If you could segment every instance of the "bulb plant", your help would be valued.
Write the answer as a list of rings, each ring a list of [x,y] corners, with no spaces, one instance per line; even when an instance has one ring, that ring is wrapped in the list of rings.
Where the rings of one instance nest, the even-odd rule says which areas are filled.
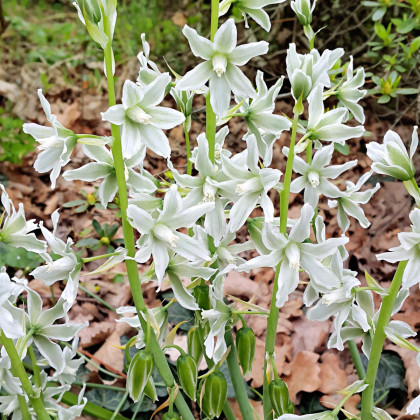
[[[263,399],[264,419],[337,419],[347,399],[361,392],[361,412],[351,418],[391,420],[391,416],[374,405],[373,394],[380,357],[386,339],[420,354],[420,349],[407,339],[415,334],[405,322],[391,320],[420,279],[420,209],[410,210],[411,231],[398,234],[400,245],[376,257],[398,265],[391,286],[387,290],[366,273],[366,286],[346,265],[349,222],[370,226],[362,207],[381,186],[367,189],[364,185],[374,172],[396,178],[420,206],[420,195],[413,158],[418,149],[417,126],[414,130],[409,151],[399,135],[389,130],[382,143],[369,142],[367,152],[374,164],[357,182],[340,183],[340,176],[358,163],[354,161],[331,166],[333,155],[350,139],[364,135],[364,114],[359,102],[365,94],[363,68],[354,71],[352,59],[337,72],[336,63],[345,54],[342,49],[318,51],[311,25],[317,2],[295,0],[290,3],[307,37],[309,51],[297,52],[297,46],[291,43],[286,56],[287,73],[293,100],[293,115],[276,115],[274,103],[283,85],[283,75],[269,89],[260,70],[253,85],[240,67],[269,50],[266,41],[238,45],[236,22],[228,16],[232,6],[242,12],[247,26],[250,18],[269,32],[271,25],[263,7],[282,2],[278,0],[211,0],[210,40],[186,25],[183,31],[195,56],[203,60],[183,76],[172,75],[150,60],[150,47],[143,33],[138,80],[124,82],[121,105],[116,102],[114,79],[115,64],[112,43],[117,17],[117,0],[78,0],[75,4],[80,20],[103,51],[110,107],[101,116],[111,130],[111,137],[77,134],[58,122],[41,90],[38,94],[50,126],[27,123],[23,129],[34,137],[41,149],[34,166],[39,173],[50,172],[52,189],[78,143],[91,163],[63,173],[64,180],[102,181],[97,193],[103,209],[117,196],[124,238],[120,247],[107,254],[87,258],[75,251],[72,238],[59,238],[59,211],[52,213],[53,232],[41,222],[26,219],[23,204],[16,210],[3,185],[1,191],[0,242],[40,254],[45,263],[29,273],[49,286],[57,282],[65,287],[60,298],[45,310],[40,295],[30,288],[25,278],[10,278],[4,267],[0,269],[1,293],[0,300],[1,387],[0,412],[15,419],[72,419],[85,412],[98,418],[125,418],[86,401],[83,387],[78,398],[66,398],[83,360],[77,355],[78,332],[88,324],[70,323],[68,312],[76,302],[81,269],[92,260],[105,260],[93,273],[102,273],[124,261],[135,306],[115,308],[118,318],[138,331],[125,347],[127,396],[133,403],[157,396],[152,373],[156,367],[169,394],[168,401],[160,406],[164,418],[192,420],[199,411],[204,418],[235,417],[227,399],[227,380],[222,368],[226,363],[242,416],[246,420],[256,418],[242,378],[252,370],[256,340],[244,317],[265,317],[266,329]],[[342,391],[343,398],[335,407],[320,413],[297,416],[286,385],[277,372],[274,349],[279,311],[300,283],[302,272],[308,277],[303,297],[309,320],[335,319],[327,347],[342,350],[348,345],[360,379]],[[276,270],[269,309],[235,298],[229,303],[223,293],[224,280],[230,271],[247,272],[265,266]],[[168,307],[175,302],[194,313],[194,324],[187,334],[187,352],[172,343],[179,324],[169,332]],[[164,130],[183,124],[186,137],[187,171],[176,169],[171,159],[171,147]],[[149,309],[142,295],[142,281],[155,281],[159,289],[167,279],[175,297],[165,306]],[[193,98],[202,94],[206,100],[206,130],[198,136],[196,148],[189,141]],[[228,120],[241,117],[247,126],[245,151],[234,154],[223,145],[229,131]],[[171,185],[161,183],[142,167],[149,149],[165,160],[172,173]],[[325,199],[336,214],[342,236],[330,238],[318,209],[319,201]],[[289,142],[282,152],[286,167],[284,174],[272,166],[274,144],[284,132],[289,132]],[[302,193],[304,204],[296,221],[288,218],[290,193]],[[177,378],[170,367],[165,353],[171,348],[178,348]],[[177,111],[160,105],[169,93],[176,100]],[[408,414],[419,413],[419,396],[408,405]],[[369,358],[366,372],[355,339],[362,339],[361,351]],[[237,233],[247,228],[251,240],[240,243]],[[275,218],[275,206],[270,197],[280,196],[280,216]],[[139,266],[153,258],[145,275],[139,277]],[[259,255],[247,260],[245,251],[256,250]],[[199,377],[198,366],[204,362],[208,369]],[[383,301],[375,312],[374,293]],[[260,208],[264,217],[253,217],[253,209]],[[237,327],[236,340],[231,332]],[[129,348],[136,348],[131,358]]]

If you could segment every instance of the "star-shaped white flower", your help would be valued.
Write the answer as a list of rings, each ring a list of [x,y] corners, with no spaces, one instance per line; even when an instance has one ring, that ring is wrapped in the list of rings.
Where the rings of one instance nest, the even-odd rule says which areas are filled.
[[[402,232],[398,234],[401,245],[397,247],[391,248],[389,252],[378,254],[376,258],[392,263],[403,261],[409,261],[404,271],[402,279],[402,287],[407,289],[420,282],[420,209],[417,208],[412,210],[409,216],[412,223],[412,232]]]
[[[346,181],[346,190],[342,191],[342,195],[335,200],[328,200],[328,204],[330,208],[338,207],[337,217],[337,221],[340,228],[345,232],[349,229],[350,223],[348,216],[355,217],[363,228],[370,227],[370,222],[366,217],[363,210],[360,206],[360,204],[366,204],[375,192],[380,188],[380,184],[378,182],[375,187],[366,190],[362,192],[359,191],[371,176],[374,171],[370,171],[360,177],[356,184],[350,181]]]
[[[268,49],[268,43],[263,41],[237,46],[237,30],[233,19],[228,19],[216,32],[213,42],[197,34],[195,30],[187,26],[183,28],[183,33],[187,38],[194,55],[206,60],[185,75],[177,85],[180,90],[194,90],[200,88],[209,80],[211,106],[216,114],[221,118],[225,116],[229,107],[232,92],[239,97],[255,97],[256,93],[250,82],[238,67],[244,65],[252,58],[267,53]]]
[[[157,210],[151,214],[140,208],[132,204],[128,205],[127,215],[131,224],[137,229],[141,236],[137,243],[139,250],[136,255],[136,260],[141,263],[145,262],[153,255],[157,280],[161,284],[170,260],[169,251],[172,251],[192,261],[199,259],[205,259],[210,260],[207,249],[202,246],[198,241],[188,236],[177,231],[177,229],[184,227],[188,228],[193,226],[197,220],[207,212],[213,209],[214,203],[208,202],[189,207],[185,206],[177,189],[177,185],[173,185],[165,196],[162,210]]]
[[[24,209],[22,202],[19,205],[17,212],[13,205],[3,185],[0,183],[1,198],[1,202],[6,212],[0,215],[0,242],[16,247],[20,247],[30,251],[38,253],[46,251],[46,242],[37,239],[33,231],[37,229],[38,225],[32,220],[26,221]]]
[[[298,193],[304,189],[304,201],[309,204],[314,208],[318,205],[319,195],[322,194],[327,197],[334,198],[344,195],[335,185],[328,181],[328,179],[334,179],[347,170],[357,165],[357,160],[350,161],[345,163],[346,164],[326,166],[330,164],[334,150],[334,144],[323,147],[316,152],[311,164],[307,164],[303,159],[296,155],[293,162],[293,167],[294,171],[301,175],[293,180],[290,187],[291,192]],[[287,157],[289,154],[289,149],[284,146],[283,152]]]
[[[77,142],[74,132],[66,128],[60,123],[55,115],[51,113],[50,105],[42,93],[42,89],[38,89],[38,95],[47,119],[50,123],[52,127],[47,127],[32,123],[27,123],[23,124],[23,131],[31,136],[41,144],[38,147],[41,151],[34,164],[35,170],[40,173],[52,171],[50,175],[51,184],[51,188],[55,189],[56,180],[62,167],[66,165],[70,160],[70,156]]]
[[[124,157],[130,158],[136,154],[145,146],[149,148],[157,154],[166,158],[169,157],[171,151],[168,139],[162,130],[165,129],[170,129],[182,123],[185,119],[183,114],[173,109],[157,106],[162,101],[166,94],[166,88],[171,82],[171,78],[168,73],[164,73],[156,77],[157,78],[143,89],[135,83],[128,80],[124,83],[122,100],[122,104],[112,106],[104,113],[102,113],[102,119],[116,125],[122,126],[122,135],[121,139]]]
[[[278,228],[272,224],[265,223],[263,227],[262,236],[263,243],[271,252],[265,255],[261,255],[251,260],[239,267],[240,271],[248,271],[253,268],[262,267],[274,267],[281,263],[280,270],[278,278],[279,286],[276,298],[276,305],[281,308],[288,299],[289,294],[295,290],[299,281],[299,270],[301,267],[320,284],[327,281],[332,285],[339,285],[340,281],[334,273],[320,262],[328,256],[332,255],[338,251],[338,247],[348,242],[348,238],[331,238],[320,244],[308,243],[304,242],[310,236],[310,225],[314,214],[314,210],[309,204],[305,204],[302,208],[301,217],[296,222],[287,236],[279,232]]]

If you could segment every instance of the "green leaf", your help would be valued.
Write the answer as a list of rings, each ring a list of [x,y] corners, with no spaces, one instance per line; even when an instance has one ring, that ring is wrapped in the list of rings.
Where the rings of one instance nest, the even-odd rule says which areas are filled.
[[[231,378],[227,363],[225,363],[219,368],[220,372],[224,374],[227,384],[228,388],[227,392],[228,398],[236,398],[235,390],[234,389]],[[247,392],[248,398],[254,398],[255,394],[253,393],[245,380],[246,379],[243,379],[245,387]]]
[[[194,312],[184,308],[175,301],[168,309],[168,322],[175,325],[183,321],[189,321],[180,325],[179,329],[181,330],[188,331],[194,324]],[[163,294],[163,298],[169,299],[173,299],[173,292],[167,292]]]
[[[65,208],[69,208],[75,206],[81,205],[85,203],[85,200],[75,200],[73,201],[67,202],[62,205]]]
[[[348,145],[346,144],[342,145],[338,143],[334,143],[334,146],[335,150],[342,154],[346,156],[349,154],[350,150]]]
[[[75,247],[91,247],[98,244],[102,245],[100,241],[96,239],[92,238],[84,238],[86,239],[82,239],[76,243]]]
[[[325,411],[325,407],[320,403],[320,398],[324,395],[317,391],[316,392],[310,393],[302,392],[302,397],[300,405],[297,407],[300,413],[304,415],[307,414],[311,414]]]
[[[94,389],[89,391],[85,395],[89,401],[99,406],[107,409],[113,411],[117,408],[121,400],[121,392],[107,389]],[[124,411],[128,409],[130,405],[130,401],[126,401],[120,411]]]
[[[16,248],[6,244],[0,242],[0,266],[7,266],[16,269],[24,269],[31,270],[35,268],[41,264],[43,260],[39,255],[33,252],[30,252],[23,248]]]
[[[416,94],[418,93],[418,89],[414,88],[400,88],[402,89],[398,89],[394,92],[397,94],[401,94],[406,95]]]
[[[378,103],[383,104],[388,103],[390,101],[391,97],[388,95],[384,95],[382,96],[378,99]]]
[[[381,356],[375,384],[374,401],[381,399],[382,406],[391,400],[388,394],[392,391],[399,391],[406,392],[406,387],[404,384],[405,374],[405,370],[403,362],[397,354],[393,353],[383,353]],[[362,354],[362,361],[366,370],[368,362],[366,357]]]

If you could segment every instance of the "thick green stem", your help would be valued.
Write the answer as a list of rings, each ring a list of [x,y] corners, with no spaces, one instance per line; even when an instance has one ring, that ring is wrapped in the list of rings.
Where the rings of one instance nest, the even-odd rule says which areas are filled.
[[[27,395],[32,406],[39,420],[50,420],[50,417],[47,412],[45,408],[41,397],[39,392],[34,391],[31,383],[24,368],[21,360],[18,354],[12,339],[8,338],[1,332],[0,338],[0,342],[4,347],[10,359],[14,375],[19,378],[21,384],[24,391]]]
[[[210,92],[207,93],[206,100],[206,137],[208,142],[209,148],[209,159],[214,163],[215,144],[216,124],[216,116],[212,108],[210,101]],[[219,0],[211,0],[211,31],[210,38],[213,43],[214,37],[217,31],[218,27]]]
[[[32,420],[31,416],[29,412],[25,397],[21,395],[17,395],[17,397],[18,401],[22,416],[22,420]]]
[[[127,250],[127,256],[132,258],[135,256],[135,242],[133,229],[127,219],[128,198],[124,163],[121,142],[120,128],[111,123],[111,131],[114,141],[111,150],[113,157],[117,180],[124,239],[125,246]],[[125,260],[129,282],[133,297],[134,302],[143,331],[147,331],[147,323],[141,313],[147,315],[147,308],[144,301],[136,261],[132,259]],[[171,388],[175,385],[174,377],[170,369],[166,358],[157,341],[153,330],[150,339],[150,344],[149,348],[153,355],[156,366],[161,376],[167,387]],[[112,46],[110,41],[104,52],[107,77],[109,103],[110,107],[116,104],[114,80],[112,69]],[[184,399],[181,393],[178,393],[175,402],[177,408],[184,420],[194,420],[194,417]],[[106,17],[104,20],[104,27],[107,35],[110,35],[109,21]]]
[[[380,310],[379,317],[374,336],[365,379],[368,386],[362,393],[362,403],[361,418],[364,420],[370,420],[374,418],[372,414],[374,407],[374,392],[376,377],[381,355],[386,336],[385,329],[389,324],[393,308],[402,283],[402,279],[407,260],[399,263],[398,267],[393,279],[388,295],[384,297]]]
[[[309,139],[308,144],[306,150],[306,161],[308,165],[311,165],[312,161],[312,141],[310,140]]]
[[[190,142],[188,129],[187,124],[185,121],[183,125],[184,126],[184,130],[186,146],[187,162],[187,174],[191,176],[192,170],[191,151],[191,147]]]
[[[243,418],[243,420],[254,420],[252,408],[246,390],[245,385],[239,365],[237,353],[233,339],[231,330],[228,330],[225,334],[225,341],[227,346],[231,348],[228,356],[226,360],[234,389],[236,398]]]

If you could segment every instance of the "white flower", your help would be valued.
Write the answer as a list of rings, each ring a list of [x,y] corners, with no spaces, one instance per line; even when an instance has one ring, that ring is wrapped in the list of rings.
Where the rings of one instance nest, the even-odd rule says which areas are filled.
[[[62,372],[65,368],[65,361],[61,347],[56,343],[50,340],[70,341],[83,328],[89,323],[76,323],[54,324],[57,320],[64,317],[67,313],[65,300],[61,298],[54,307],[42,312],[42,298],[34,291],[28,288],[27,309],[27,313],[22,309],[18,308],[7,302],[3,307],[9,311],[15,321],[18,321],[24,328],[24,335],[28,335],[28,340],[18,341],[16,345],[18,352],[23,353],[32,341],[42,355],[55,370]]]
[[[176,231],[182,227],[192,227],[198,218],[202,216],[207,212],[212,210],[214,203],[209,202],[186,208],[177,189],[177,185],[173,185],[166,194],[164,199],[162,211],[157,210],[151,214],[140,208],[132,204],[128,205],[127,215],[131,224],[138,230],[141,236],[137,243],[139,250],[136,255],[136,260],[141,263],[146,262],[153,254],[156,276],[160,286],[170,259],[168,252],[171,250],[176,253],[190,260],[203,259],[209,260],[208,251],[199,242],[188,236]]]
[[[296,155],[294,156],[293,167],[294,171],[303,176],[294,179],[290,186],[291,192],[298,193],[304,189],[304,201],[309,204],[314,208],[318,205],[319,195],[322,194],[327,197],[334,198],[341,197],[343,194],[335,185],[328,181],[328,179],[335,179],[345,171],[357,165],[357,160],[350,161],[340,165],[325,166],[330,164],[334,150],[334,144],[323,147],[316,152],[311,163],[307,164],[303,159]],[[287,157],[289,154],[289,149],[284,146],[283,152]]]
[[[270,19],[267,13],[262,8],[268,5],[282,3],[286,0],[223,0],[219,6],[219,17],[225,15],[228,11],[231,5],[238,9],[242,14],[245,21],[245,27],[248,28],[247,14],[259,24],[262,28],[268,32],[270,31],[271,25]]]
[[[281,308],[288,299],[289,294],[295,290],[298,284],[299,278],[299,269],[302,267],[317,283],[321,284],[327,282],[332,286],[336,285],[338,287],[340,281],[335,274],[320,262],[324,258],[337,252],[339,246],[348,242],[348,238],[331,238],[320,244],[307,243],[303,242],[309,237],[310,231],[310,224],[314,214],[314,210],[309,204],[305,204],[302,208],[301,217],[296,222],[287,236],[279,232],[277,227],[271,224],[265,223],[263,228],[262,237],[263,243],[271,252],[265,255],[261,255],[247,262],[239,268],[242,272],[250,269],[265,266],[274,267],[281,263],[278,279],[279,284],[276,305]]]
[[[51,219],[53,226],[53,232],[51,232],[43,226],[41,221],[40,228],[53,253],[60,257],[54,260],[49,254],[45,253],[40,254],[46,263],[46,265],[38,267],[30,273],[34,277],[43,281],[48,287],[57,281],[64,280],[68,281],[61,297],[66,300],[66,309],[68,311],[75,301],[78,288],[80,271],[82,266],[81,260],[72,249],[73,241],[69,237],[66,242],[56,237],[59,217],[58,209],[52,213]]]
[[[203,319],[208,321],[210,327],[210,331],[208,334],[204,343],[207,357],[211,358],[216,363],[220,361],[227,349],[225,338],[224,339],[226,327],[231,317],[231,308],[225,304],[213,286],[210,286],[210,297],[212,305],[212,309],[208,310],[202,310],[201,314]]]
[[[377,259],[387,261],[393,263],[401,261],[409,261],[404,271],[402,279],[402,287],[407,289],[420,282],[420,209],[417,208],[412,210],[409,216],[412,223],[412,232],[402,232],[398,234],[401,245],[397,247],[391,248],[389,252],[384,253],[377,255]]]
[[[183,32],[187,38],[194,55],[206,60],[185,75],[177,85],[180,90],[194,90],[199,88],[209,80],[211,106],[216,114],[220,117],[224,117],[229,107],[231,91],[237,96],[246,97],[255,97],[256,93],[250,82],[238,67],[244,65],[252,58],[267,53],[268,49],[268,43],[264,41],[237,46],[237,31],[233,19],[229,19],[215,32],[214,43],[199,35],[191,28],[185,25]]]
[[[175,180],[180,187],[191,189],[185,199],[185,207],[195,206],[201,203],[214,203],[214,208],[205,214],[204,226],[208,234],[213,237],[216,246],[218,245],[225,229],[226,223],[226,219],[224,211],[226,200],[222,200],[220,196],[220,182],[228,179],[226,174],[210,161],[208,142],[203,132],[197,138],[198,146],[193,150],[195,168],[199,173],[199,177],[181,174],[175,169],[170,161],[168,161],[168,166],[171,170]]]
[[[319,412],[319,413],[303,415],[285,414],[277,418],[276,420],[292,420],[296,419],[307,420],[335,420],[339,419],[331,412],[329,411],[325,411],[323,412]]]
[[[103,206],[106,207],[108,202],[112,202],[118,190],[117,180],[112,153],[104,146],[93,146],[83,145],[83,152],[90,158],[96,161],[85,165],[75,170],[68,170],[62,176],[68,181],[76,179],[91,182],[103,178],[103,181],[98,190],[98,195]],[[140,150],[130,158],[125,158],[124,162],[126,174],[126,182],[129,189],[134,192],[143,192],[149,194],[154,192],[157,188],[152,177],[147,171],[143,170],[139,173],[134,170],[142,165],[145,154],[145,147],[142,145]]]
[[[274,217],[274,206],[267,193],[273,188],[280,188],[281,186],[279,182],[281,174],[280,170],[269,168],[260,168],[258,164],[258,156],[257,143],[254,135],[250,135],[247,140],[248,148],[240,154],[240,161],[237,157],[232,159],[222,158],[223,166],[223,170],[228,176],[230,180],[220,183],[221,187],[232,200],[234,203],[229,213],[229,217],[230,221],[228,227],[230,232],[236,232],[245,222],[249,215],[258,203],[262,208],[267,222],[271,222]]]
[[[346,181],[346,190],[342,192],[342,195],[335,200],[328,200],[328,204],[330,208],[338,207],[337,217],[337,221],[340,228],[345,232],[349,229],[350,223],[348,216],[351,216],[358,220],[358,221],[363,228],[369,227],[370,223],[366,217],[363,210],[360,206],[360,204],[366,204],[372,196],[381,186],[378,182],[375,187],[361,192],[359,190],[367,181],[371,176],[374,171],[370,171],[360,177],[356,184],[350,181]]]
[[[122,104],[112,106],[106,112],[101,114],[103,119],[117,125],[122,126],[122,136],[121,140],[123,149],[124,157],[130,158],[139,152],[142,147],[146,146],[159,155],[168,158],[171,151],[167,137],[162,130],[172,128],[182,123],[185,119],[183,114],[175,110],[157,106],[163,99],[166,93],[166,88],[170,84],[171,79],[168,73],[163,73],[143,89],[136,84],[128,80],[124,83],[122,100]]]
[[[371,141],[367,146],[367,154],[373,162],[372,167],[376,173],[387,175],[403,181],[407,181],[413,178],[416,172],[412,159],[418,147],[418,139],[417,126],[415,126],[413,131],[410,152],[408,155],[405,145],[397,133],[390,130],[386,133],[382,145]]]
[[[68,384],[72,384],[76,379],[76,375],[77,371],[84,361],[83,358],[75,358],[77,349],[79,344],[79,338],[77,334],[73,340],[72,347],[64,347],[62,354],[64,359],[64,368],[62,371],[58,371],[54,372],[52,378],[59,381],[63,385]]]
[[[142,88],[144,88],[155,80],[161,73],[156,64],[149,58],[150,52],[150,46],[146,39],[146,34],[142,32],[141,36],[143,51],[138,53],[137,57],[140,63],[140,67],[139,74],[137,80],[137,84]]]
[[[49,122],[51,123],[52,127],[46,127],[33,123],[27,123],[23,124],[23,131],[36,139],[40,144],[38,148],[43,151],[38,155],[34,165],[36,171],[42,173],[52,171],[50,177],[52,190],[55,188],[56,180],[60,172],[61,167],[65,166],[70,160],[70,156],[77,142],[74,132],[66,128],[60,123],[55,115],[51,113],[50,105],[42,93],[42,89],[38,89],[38,94],[44,111]]]
[[[348,115],[347,109],[342,107],[336,108],[324,113],[323,93],[323,89],[321,85],[317,85],[312,91],[308,98],[309,108],[309,116],[307,128],[298,130],[305,134],[310,132],[310,140],[322,140],[336,142],[343,145],[347,139],[363,136],[364,131],[363,125],[354,127],[343,124],[343,122],[347,119]]]
[[[24,209],[22,202],[19,204],[18,211],[16,211],[3,185],[0,183],[1,197],[1,203],[5,211],[0,217],[0,242],[19,248],[20,247],[30,251],[38,253],[46,251],[46,243],[37,239],[34,233],[31,233],[39,227],[35,224],[33,220],[26,221]]]
[[[255,98],[250,102],[249,99],[238,97],[238,101],[245,100],[240,108],[240,112],[245,114],[244,117],[247,123],[248,131],[244,138],[246,140],[250,134],[254,135],[257,141],[258,151],[263,160],[264,165],[267,166],[271,164],[273,150],[272,149],[273,143],[272,138],[276,139],[280,137],[281,133],[285,130],[289,130],[291,126],[290,120],[283,116],[273,114],[275,107],[275,102],[283,83],[283,78],[280,78],[269,90],[264,81],[262,72],[258,70],[256,78],[257,94]],[[270,133],[273,136],[265,136]]]
[[[287,72],[292,88],[293,95],[296,101],[302,96],[302,100],[306,99],[313,89],[318,85],[322,87],[331,87],[331,82],[328,72],[339,58],[344,54],[344,50],[341,48],[331,51],[326,49],[321,56],[316,49],[312,49],[309,54],[303,55],[297,53],[295,44],[291,43],[287,52],[286,60]]]
[[[362,106],[356,103],[366,95],[367,91],[358,89],[363,86],[365,82],[365,72],[363,67],[358,68],[356,74],[353,76],[353,57],[351,56],[347,69],[346,76],[346,80],[340,85],[335,94],[338,100],[352,113],[354,117],[359,123],[364,124],[365,120],[365,117]]]

